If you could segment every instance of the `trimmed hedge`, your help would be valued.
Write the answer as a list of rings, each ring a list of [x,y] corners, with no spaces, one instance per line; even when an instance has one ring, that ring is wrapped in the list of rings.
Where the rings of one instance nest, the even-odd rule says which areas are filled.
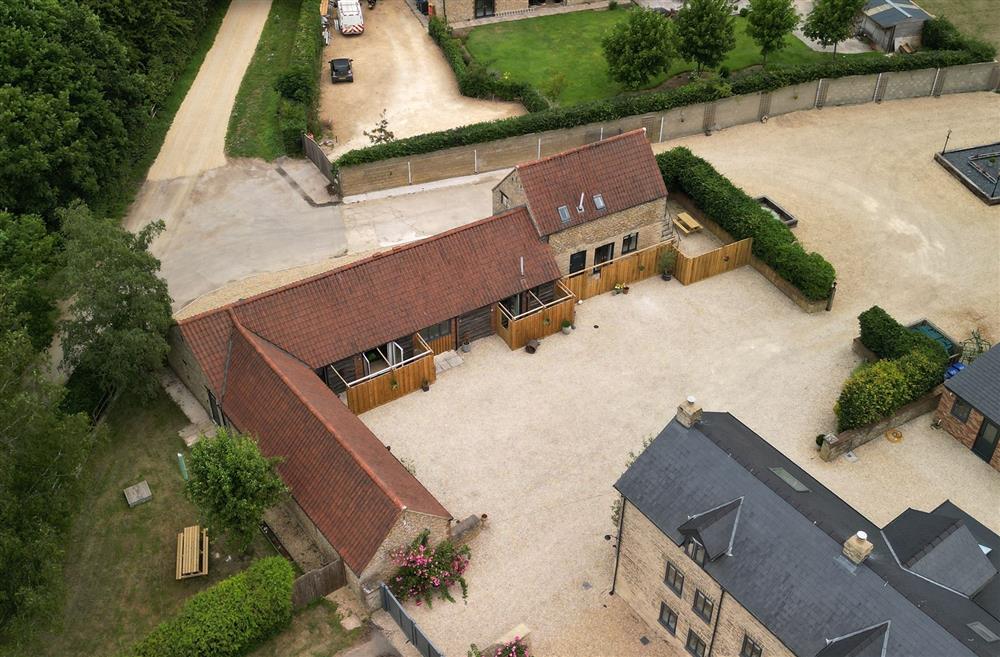
[[[438,17],[430,17],[428,24],[428,33],[442,50],[457,79],[461,94],[468,97],[490,99],[498,98],[504,100],[521,102],[529,112],[539,112],[549,108],[550,104],[540,92],[528,83],[517,82],[489,71],[481,65],[474,63],[467,63],[463,54],[461,42],[453,36],[451,27]]]
[[[236,657],[244,654],[288,625],[292,615],[292,603],[291,599],[294,574],[292,566],[282,557],[272,557],[255,562],[247,570],[220,582],[190,598],[177,616],[158,625],[147,637],[140,641],[127,654],[131,657]]]
[[[320,62],[323,49],[322,35],[320,29],[320,18],[310,2],[302,2],[291,50],[291,55],[288,67],[275,82],[275,89],[282,95],[278,107],[278,127],[287,154],[298,154],[302,152],[301,135],[307,131],[316,113],[316,106],[319,96]]]
[[[617,120],[631,116],[657,112],[738,95],[769,91],[790,85],[824,79],[886,72],[945,67],[993,60],[979,49],[963,50],[922,51],[911,55],[876,58],[851,58],[757,72],[723,82],[716,80],[698,81],[672,90],[621,96],[572,106],[533,111],[527,99],[521,98],[530,114],[434,132],[350,151],[339,158],[339,166],[353,166],[398,157],[410,156],[550,130],[572,128],[586,124]],[[461,47],[439,19],[431,19],[432,36],[443,48],[465,94],[472,82],[463,83],[467,66],[461,52]],[[494,78],[496,84],[513,85],[519,84]],[[491,94],[504,99],[504,94],[495,91]]]
[[[985,61],[992,59],[996,56],[996,47],[991,44],[979,39],[961,34],[958,29],[945,17],[938,17],[926,21],[922,29],[922,34],[921,38],[923,46],[927,48],[941,50],[960,50],[969,52]]]
[[[883,360],[858,368],[847,380],[835,406],[839,432],[876,422],[892,414],[896,409],[915,400],[932,389],[942,381],[948,358],[946,350],[937,342],[924,334],[908,329],[900,324],[880,307],[874,306],[859,315],[862,343]]]
[[[817,253],[807,253],[788,228],[760,206],[757,202],[717,171],[706,161],[694,155],[687,148],[679,147],[656,156],[664,181],[669,189],[681,191],[688,195],[697,206],[737,240],[753,238],[752,253],[766,263],[810,300],[827,299],[836,274],[833,266]]]

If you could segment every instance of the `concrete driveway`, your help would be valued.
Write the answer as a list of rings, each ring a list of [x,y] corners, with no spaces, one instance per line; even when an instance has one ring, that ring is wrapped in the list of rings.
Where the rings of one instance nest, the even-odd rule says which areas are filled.
[[[441,375],[428,394],[415,393],[365,414],[362,419],[397,455],[414,463],[417,477],[457,516],[488,513],[488,525],[472,542],[469,601],[409,609],[419,623],[446,654],[462,654],[471,642],[488,644],[520,623],[528,624],[537,654],[615,657],[671,654],[646,628],[609,591],[613,561],[612,484],[624,469],[628,453],[667,424],[681,399],[693,394],[710,410],[728,410],[875,522],[883,525],[909,506],[929,510],[947,498],[999,532],[1000,476],[945,433],[929,429],[929,415],[903,426],[903,443],[876,441],[858,450],[859,461],[821,462],[814,444],[814,435],[835,429],[832,408],[844,379],[859,362],[851,350],[858,312],[877,302],[903,321],[927,317],[960,338],[977,325],[994,338],[1000,337],[1000,227],[995,211],[983,205],[930,159],[948,125],[961,127],[962,145],[995,139],[1000,98],[988,93],[796,114],[684,141],[754,194],[767,193],[799,217],[798,236],[838,266],[840,287],[833,312],[806,315],[752,269],[745,268],[689,286],[652,279],[633,286],[630,296],[600,296],[579,305],[576,332],[547,338],[536,355],[509,351],[498,337],[476,342],[461,367]]]
[[[334,33],[324,53],[324,61],[337,57],[353,58],[355,82],[331,84],[327,72],[321,79],[321,118],[332,122],[335,145],[331,150],[334,156],[370,143],[362,131],[371,131],[385,109],[389,129],[399,138],[525,113],[523,107],[517,103],[481,100],[464,97],[459,92],[454,75],[437,46],[403,0],[380,0],[373,11],[364,6],[365,31],[363,35],[348,37]]]

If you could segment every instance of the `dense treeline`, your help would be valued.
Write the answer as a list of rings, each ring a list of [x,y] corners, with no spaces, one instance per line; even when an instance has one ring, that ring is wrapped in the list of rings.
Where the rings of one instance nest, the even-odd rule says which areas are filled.
[[[115,216],[136,192],[137,170],[148,165],[159,138],[151,126],[206,29],[206,13],[227,0],[13,0],[0,3],[0,574],[0,645],[13,640],[57,607],[65,534],[74,515],[81,472],[98,432],[89,416],[96,398],[115,389],[150,394],[154,373],[166,354],[165,333],[172,319],[166,285],[157,275],[159,263],[146,249],[163,224],[157,221],[136,235],[123,231]],[[67,388],[52,382],[49,346],[58,330],[65,355],[62,365],[76,369]]]

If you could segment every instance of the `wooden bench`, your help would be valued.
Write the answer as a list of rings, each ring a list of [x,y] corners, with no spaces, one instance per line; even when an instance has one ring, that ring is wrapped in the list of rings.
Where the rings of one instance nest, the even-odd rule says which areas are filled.
[[[674,225],[686,235],[695,232],[700,231],[702,228],[701,224],[686,212],[680,212],[673,220]]]
[[[209,566],[209,559],[207,531],[196,525],[185,528],[177,537],[176,579],[179,580],[208,574]]]

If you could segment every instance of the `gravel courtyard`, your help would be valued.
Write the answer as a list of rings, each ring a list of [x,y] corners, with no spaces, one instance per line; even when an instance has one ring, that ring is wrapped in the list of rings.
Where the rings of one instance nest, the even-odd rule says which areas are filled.
[[[622,471],[629,452],[664,427],[685,395],[694,395],[709,409],[730,411],[877,523],[886,523],[908,506],[928,510],[947,498],[1000,532],[1000,476],[947,435],[929,428],[929,415],[903,426],[904,442],[876,441],[858,450],[858,462],[819,460],[812,437],[834,428],[833,405],[842,382],[858,361],[850,350],[858,312],[877,302],[903,321],[927,317],[960,339],[977,325],[996,341],[1000,336],[1000,213],[983,205],[930,159],[950,126],[956,147],[996,139],[1000,97],[986,93],[801,113],[683,141],[753,194],[766,193],[799,217],[798,236],[839,268],[839,290],[833,312],[806,315],[749,267],[689,286],[653,279],[634,285],[629,296],[602,295],[579,306],[575,333],[547,338],[538,353],[510,352],[498,337],[475,342],[462,367],[442,374],[429,393],[415,393],[363,415],[364,420],[396,455],[413,461],[417,475],[457,517],[488,513],[487,527],[472,540],[469,601],[410,610],[445,654],[464,654],[470,643],[488,644],[520,623],[528,625],[538,655],[680,655],[658,640],[642,646],[641,636],[654,637],[609,590],[613,561],[612,484]]]

